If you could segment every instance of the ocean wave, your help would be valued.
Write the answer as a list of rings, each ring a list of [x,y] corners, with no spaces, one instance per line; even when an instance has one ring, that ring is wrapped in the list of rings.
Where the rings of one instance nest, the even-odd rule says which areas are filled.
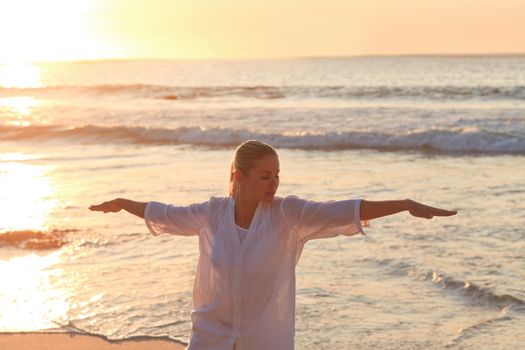
[[[31,250],[41,250],[58,249],[67,243],[65,237],[68,233],[78,231],[76,230],[69,229],[64,230],[54,229],[47,232],[32,230],[27,230],[9,231],[0,233],[0,246],[13,246],[19,248]]]
[[[468,281],[460,280],[446,274],[433,270],[428,270],[419,268],[408,262],[394,259],[371,259],[367,263],[371,262],[382,268],[388,274],[400,276],[409,276],[423,282],[430,282],[439,287],[445,292],[452,295],[459,296],[470,303],[484,307],[493,307],[502,310],[509,307],[519,311],[525,311],[525,301],[515,296],[508,294],[498,294],[489,288],[480,286]]]
[[[164,128],[128,127],[123,126],[107,127],[91,125],[75,127],[51,126],[44,125],[20,126],[0,125],[0,139],[14,141],[49,140],[61,139],[78,143],[111,143],[127,142],[135,144],[168,145],[186,144],[199,146],[222,147],[235,146],[248,139],[258,139],[269,143],[278,148],[313,150],[373,149],[390,151],[401,150],[435,151],[456,153],[460,152],[473,153],[525,154],[525,138],[506,133],[468,128],[446,129],[428,129],[396,134],[360,131],[313,133],[266,133],[242,129],[220,128],[182,127],[172,129]]]
[[[462,296],[463,297],[467,298],[476,304],[483,306],[489,305],[502,309],[512,305],[514,305],[522,309],[525,305],[525,301],[514,296],[507,294],[500,295],[487,288],[482,287],[467,281],[458,280],[452,277],[433,271],[420,274],[420,278],[431,281],[445,290]]]
[[[507,308],[503,308],[497,315],[484,319],[474,321],[473,323],[462,328],[457,333],[446,345],[445,347],[448,348],[458,347],[461,342],[472,337],[476,335],[476,332],[487,332],[486,328],[502,322],[512,321],[512,317],[509,316],[507,312]]]
[[[262,85],[248,86],[197,86],[193,87],[141,84],[107,84],[103,85],[65,85],[30,88],[10,88],[0,87],[0,96],[27,96],[44,97],[48,96],[97,97],[103,96],[112,97],[161,99],[168,100],[190,100],[219,98],[286,99],[284,98],[317,99],[355,100],[408,99],[438,101],[497,100],[525,100],[525,86],[456,86],[452,85],[436,86],[266,86]]]

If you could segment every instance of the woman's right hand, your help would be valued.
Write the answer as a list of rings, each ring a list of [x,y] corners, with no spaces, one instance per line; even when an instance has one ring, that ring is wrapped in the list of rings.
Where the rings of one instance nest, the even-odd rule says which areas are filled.
[[[120,204],[120,200],[118,198],[113,200],[101,203],[101,204],[96,205],[92,205],[88,208],[92,211],[101,211],[105,213],[112,212],[118,212],[123,209]]]

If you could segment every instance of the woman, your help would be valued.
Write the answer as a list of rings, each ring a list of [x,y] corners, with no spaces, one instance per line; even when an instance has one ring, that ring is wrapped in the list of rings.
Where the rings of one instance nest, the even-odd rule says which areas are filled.
[[[221,198],[212,197],[206,202],[180,207],[154,202],[142,203],[120,198],[90,207],[92,211],[117,212],[123,209],[144,219],[148,228],[153,235],[164,233],[199,236],[199,258],[193,292],[192,329],[188,349],[289,350],[294,348],[295,289],[295,268],[305,243],[311,239],[333,237],[339,234],[347,235],[364,234],[360,222],[408,210],[413,216],[430,219],[436,216],[451,216],[457,212],[435,208],[410,200],[379,201],[351,200],[320,202],[308,201],[295,196],[275,197],[279,182],[279,161],[277,153],[270,145],[250,139],[237,148],[231,167],[230,180],[230,196]]]

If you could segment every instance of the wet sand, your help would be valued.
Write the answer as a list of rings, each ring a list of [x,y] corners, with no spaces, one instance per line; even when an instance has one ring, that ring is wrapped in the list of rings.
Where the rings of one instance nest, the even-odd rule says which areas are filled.
[[[36,349],[43,350],[91,350],[95,349],[100,350],[181,350],[185,349],[185,345],[165,337],[160,338],[150,337],[135,337],[130,339],[119,341],[109,340],[101,336],[70,333],[39,333],[31,332],[29,333],[0,333],[0,349],[19,350],[32,350]]]

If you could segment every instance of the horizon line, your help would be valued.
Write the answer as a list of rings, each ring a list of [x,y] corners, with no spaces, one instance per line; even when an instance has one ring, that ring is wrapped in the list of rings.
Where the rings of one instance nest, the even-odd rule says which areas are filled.
[[[187,57],[116,57],[98,58],[76,59],[54,60],[45,60],[25,61],[21,64],[39,64],[62,63],[80,63],[113,62],[151,61],[237,61],[264,60],[268,61],[273,60],[327,59],[371,58],[423,58],[427,57],[432,58],[456,58],[479,57],[514,57],[525,56],[525,52],[510,52],[508,53],[419,53],[397,54],[367,54],[345,55],[314,55],[292,56],[258,57],[253,56],[239,57]],[[1,65],[17,64],[14,62],[0,62]]]

